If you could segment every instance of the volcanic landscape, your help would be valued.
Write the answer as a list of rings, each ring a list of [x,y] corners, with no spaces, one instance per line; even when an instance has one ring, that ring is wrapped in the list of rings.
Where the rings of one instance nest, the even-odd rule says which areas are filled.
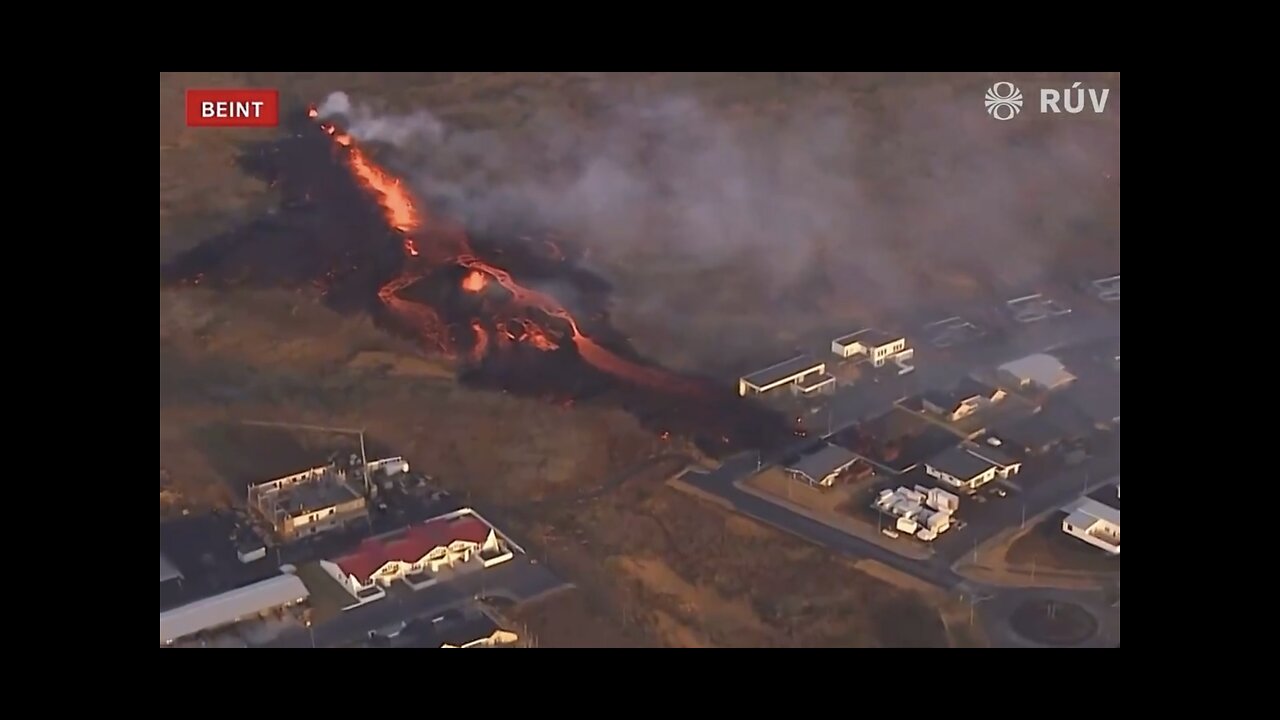
[[[657,434],[689,437],[712,456],[749,447],[767,449],[794,438],[792,426],[781,415],[735,395],[722,384],[674,373],[642,360],[608,321],[609,283],[580,267],[577,250],[544,230],[512,233],[502,237],[472,237],[457,223],[434,214],[403,182],[374,160],[376,148],[359,146],[339,125],[320,119],[312,108],[289,119],[283,138],[246,147],[238,159],[243,169],[273,185],[282,195],[281,207],[231,232],[211,238],[162,268],[162,284],[197,284],[207,288],[316,286],[329,307],[342,313],[369,313],[380,327],[418,342],[424,352],[454,359],[462,383],[560,402],[609,403],[626,409]]]

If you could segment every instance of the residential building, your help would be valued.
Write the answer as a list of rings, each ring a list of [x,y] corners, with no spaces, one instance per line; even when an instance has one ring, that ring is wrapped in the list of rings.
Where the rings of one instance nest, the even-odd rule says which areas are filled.
[[[1001,471],[999,466],[962,446],[954,446],[944,451],[925,463],[926,474],[950,486],[973,491],[999,477]]]
[[[512,647],[519,642],[519,636],[514,632],[503,629],[487,615],[480,614],[457,624],[439,629],[429,635],[422,643],[430,647],[445,648],[491,648]]]
[[[1012,457],[999,448],[998,441],[992,443],[992,438],[987,438],[987,442],[979,443],[967,442],[960,445],[964,450],[995,466],[997,470],[997,478],[1006,479],[1019,473],[1022,467],[1022,461]]]
[[[866,329],[834,339],[831,345],[832,352],[843,360],[859,356],[866,357],[875,368],[885,365],[890,359],[906,350],[906,341],[904,337],[876,329]]]
[[[1111,430],[1120,425],[1120,396],[1118,379],[1113,382],[1106,379],[1091,379],[1089,382],[1078,382],[1062,394],[1064,400],[1079,410],[1079,412],[1089,420],[1093,428],[1103,430]]]
[[[270,611],[304,602],[309,596],[309,591],[300,579],[290,574],[283,574],[211,597],[199,600],[160,614],[160,645],[166,645],[201,632],[214,630],[264,615]]]
[[[1041,412],[1027,418],[1015,421],[992,428],[987,433],[987,441],[997,438],[1001,449],[1024,458],[1049,454],[1061,446],[1067,438],[1068,433],[1056,425]]]
[[[825,444],[814,452],[803,456],[796,462],[787,466],[785,471],[794,478],[803,480],[813,486],[831,487],[839,476],[857,462],[859,458],[855,453],[843,447],[829,444]]]
[[[834,387],[835,379],[826,372],[826,364],[808,355],[802,355],[739,378],[739,395],[743,397],[764,394],[783,387],[791,386],[793,391],[798,394],[810,394],[821,391],[826,391]]]
[[[1002,379],[1017,388],[1035,388],[1040,390],[1051,391],[1064,387],[1076,379],[1056,357],[1042,353],[1037,353],[1000,365],[998,371]]]
[[[443,571],[486,568],[510,560],[515,556],[507,540],[492,527],[467,508],[425,522],[409,528],[397,537],[366,539],[355,552],[331,561],[321,560],[321,567],[351,594],[361,601],[377,599],[385,594],[383,590],[396,580],[403,580],[415,589],[435,585]]]
[[[1118,483],[1114,486],[1107,486],[1063,508],[1068,514],[1062,523],[1063,532],[1101,549],[1109,554],[1120,555],[1120,488]]]
[[[928,391],[920,396],[920,403],[923,410],[932,413],[952,422],[961,420],[985,408],[1004,400],[1008,396],[1004,390],[981,383],[971,378],[965,378],[949,391]]]
[[[366,476],[378,471],[387,474],[408,472],[408,463],[399,457],[379,460],[367,464],[364,473],[358,468],[359,456],[349,465],[329,464],[248,487],[248,503],[273,529],[280,538],[286,541],[343,527],[353,522],[367,520],[368,508],[365,496],[350,483],[366,483]]]

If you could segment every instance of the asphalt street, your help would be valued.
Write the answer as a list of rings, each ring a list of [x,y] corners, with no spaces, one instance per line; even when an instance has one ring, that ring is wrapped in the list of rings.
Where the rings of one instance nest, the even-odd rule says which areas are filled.
[[[406,586],[396,588],[382,599],[342,613],[333,619],[313,626],[312,632],[302,629],[288,633],[269,643],[268,647],[342,647],[367,639],[369,633],[397,622],[430,615],[435,616],[447,610],[462,607],[478,597],[501,597],[517,602],[543,595],[567,585],[543,566],[534,564],[522,555],[512,561],[455,578],[415,592]]]

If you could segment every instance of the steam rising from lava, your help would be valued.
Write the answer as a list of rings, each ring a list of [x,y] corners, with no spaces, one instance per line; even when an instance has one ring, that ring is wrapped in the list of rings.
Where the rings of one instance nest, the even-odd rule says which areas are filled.
[[[441,219],[431,218],[418,208],[406,185],[374,162],[360,147],[331,123],[320,125],[346,151],[350,170],[375,197],[391,227],[402,234],[406,260],[403,272],[381,288],[379,297],[399,318],[416,326],[424,339],[448,354],[456,351],[433,308],[402,299],[398,293],[442,266],[455,265],[468,271],[461,282],[462,290],[477,294],[493,281],[507,292],[499,298],[488,296],[482,299],[482,309],[495,320],[488,324],[478,316],[469,322],[476,335],[470,356],[475,362],[509,342],[526,343],[542,352],[558,349],[565,341],[573,343],[582,359],[601,371],[633,384],[669,393],[704,393],[705,386],[656,368],[643,366],[618,356],[583,333],[574,317],[552,296],[520,285],[508,272],[475,256],[464,230]],[[319,111],[313,107],[307,114],[317,120]],[[550,320],[558,321],[565,327],[557,329]],[[490,344],[490,335],[497,335],[498,342]]]

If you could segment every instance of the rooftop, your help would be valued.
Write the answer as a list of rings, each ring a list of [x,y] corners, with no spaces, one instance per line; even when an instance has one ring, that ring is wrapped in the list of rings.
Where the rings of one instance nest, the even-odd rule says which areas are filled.
[[[1016,464],[1019,462],[1000,449],[984,444],[974,443],[965,445],[964,449],[980,458],[1003,468]]]
[[[825,443],[821,448],[811,454],[802,457],[796,462],[789,465],[787,469],[804,475],[811,480],[817,482],[831,474],[846,469],[859,458],[856,454],[845,448]]]
[[[1068,511],[1071,524],[1078,526],[1087,526],[1092,523],[1081,521],[1082,517],[1106,521],[1116,526],[1120,525],[1120,510],[1088,497],[1082,497],[1064,509]]]
[[[441,648],[445,646],[463,647],[469,643],[490,637],[496,632],[502,629],[488,616],[482,613],[452,622],[447,621],[436,624],[425,625],[416,635],[416,643],[418,647]]]
[[[467,514],[461,516],[436,518],[409,528],[398,537],[384,539],[374,538],[366,539],[356,551],[334,561],[344,572],[362,581],[366,581],[376,572],[389,562],[396,561],[411,563],[417,562],[439,547],[446,547],[456,541],[464,541],[480,544],[484,543],[492,529],[485,523],[473,515]]]
[[[990,399],[999,391],[998,389],[969,377],[965,377],[949,390],[928,390],[919,397],[936,406],[954,411],[963,402],[975,397],[982,397]]]
[[[1029,417],[992,428],[990,434],[1008,444],[1019,448],[1034,449],[1043,447],[1061,441],[1066,433],[1042,414],[1038,413]]]
[[[831,374],[825,373],[813,373],[806,377],[806,379],[796,384],[803,390],[808,391],[830,383],[834,382],[835,378]]]
[[[962,480],[967,480],[982,474],[993,467],[994,463],[977,456],[960,446],[953,446],[927,461],[927,465],[941,472]]]
[[[1109,382],[1105,377],[1077,383],[1064,393],[1065,399],[1096,424],[1110,425],[1119,421],[1120,413],[1120,395],[1118,379]]]
[[[839,345],[844,346],[860,343],[872,347],[879,347],[893,342],[902,339],[902,335],[896,335],[876,328],[869,328],[836,338],[833,342]]]
[[[1043,388],[1052,390],[1066,385],[1072,382],[1075,378],[1058,359],[1049,354],[1037,353],[1001,365],[999,369],[1013,376],[1022,382],[1029,382]]]
[[[282,574],[269,579],[188,604],[160,614],[160,640],[161,644],[205,630],[232,623],[240,618],[308,597],[309,593],[302,581],[294,575]]]
[[[340,480],[334,479],[317,480],[319,481],[297,483],[281,489],[277,497],[278,506],[291,516],[302,515],[360,498],[360,494]]]
[[[959,380],[951,392],[962,400],[977,396],[989,398],[993,397],[1000,389],[993,386],[979,381],[969,376],[965,376]]]
[[[1108,485],[1097,489],[1087,495],[1087,498],[1113,509],[1118,512],[1120,509],[1120,497],[1118,489],[1118,485]]]
[[[762,387],[783,381],[806,372],[816,370],[825,364],[810,355],[801,355],[744,376],[742,379],[752,386]]]

